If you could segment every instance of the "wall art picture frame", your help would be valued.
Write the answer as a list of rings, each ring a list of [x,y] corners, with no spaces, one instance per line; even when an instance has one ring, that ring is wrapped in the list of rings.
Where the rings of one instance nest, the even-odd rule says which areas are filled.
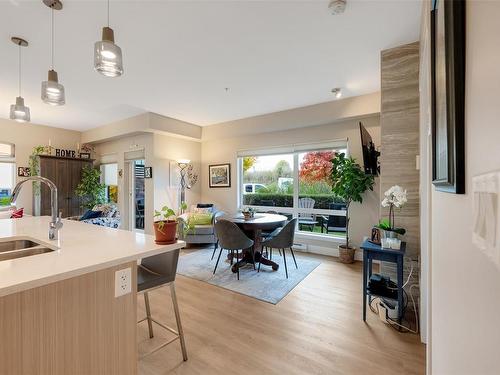
[[[17,171],[19,172],[17,173],[19,177],[29,177],[30,175],[30,167],[18,167]]]
[[[231,167],[230,163],[225,163],[223,164],[209,165],[209,188],[226,188],[231,187]]]
[[[145,179],[149,179],[153,177],[152,167],[144,167],[144,177]]]
[[[432,0],[431,13],[431,93],[432,115],[432,183],[438,191],[459,194],[465,194],[465,122],[464,117],[465,95],[465,0]]]
[[[91,159],[91,155],[90,153],[82,152],[83,153],[79,153],[79,157],[82,159]]]

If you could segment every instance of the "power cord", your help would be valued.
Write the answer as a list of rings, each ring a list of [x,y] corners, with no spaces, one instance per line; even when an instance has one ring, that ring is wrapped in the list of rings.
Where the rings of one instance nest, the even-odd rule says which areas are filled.
[[[386,317],[386,322],[393,328],[399,332],[410,332],[415,334],[419,334],[419,317],[416,304],[411,290],[415,287],[420,287],[418,283],[411,285],[409,290],[415,315],[415,322],[416,328],[414,331],[411,327],[400,324],[392,318]],[[379,313],[378,304],[375,305],[376,308],[373,307],[373,303],[376,301],[380,301],[383,299],[379,297],[374,297],[370,302],[369,307],[372,312],[378,315]],[[404,295],[406,298],[406,302],[401,313],[404,317],[404,313],[407,307],[408,301],[408,294],[403,289]],[[401,331],[402,328],[406,331]]]

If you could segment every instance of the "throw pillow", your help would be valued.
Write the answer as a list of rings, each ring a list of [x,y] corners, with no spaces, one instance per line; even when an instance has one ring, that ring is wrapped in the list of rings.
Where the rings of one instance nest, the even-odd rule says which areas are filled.
[[[192,225],[210,225],[212,222],[212,216],[214,216],[210,213],[194,213],[190,216],[189,220],[189,224]]]
[[[84,213],[80,219],[80,221],[97,218],[104,216],[102,211],[98,211],[88,210],[88,211]]]
[[[117,208],[115,205],[111,204],[97,204],[99,205],[95,205],[92,209],[94,211],[101,211],[102,213],[102,217],[114,217],[115,214],[117,210]]]
[[[21,208],[16,210],[15,210],[12,212],[10,217],[13,218],[21,218],[23,217],[24,209],[25,208]]]

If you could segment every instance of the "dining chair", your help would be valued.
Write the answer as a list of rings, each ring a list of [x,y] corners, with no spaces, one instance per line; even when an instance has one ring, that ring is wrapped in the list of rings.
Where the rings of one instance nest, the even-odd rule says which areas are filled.
[[[137,268],[137,288],[138,294],[142,293],[144,296],[146,312],[146,317],[137,322],[140,323],[147,320],[150,339],[154,337],[153,327],[153,323],[174,334],[175,336],[169,340],[161,344],[141,357],[142,358],[157,351],[179,338],[184,362],[188,360],[186,347],[177,300],[175,288],[175,280],[180,249],[171,251],[141,259],[141,263]],[[148,292],[164,286],[169,286],[177,328],[176,330],[165,325],[152,317]]]
[[[239,227],[234,223],[227,220],[221,219],[215,223],[215,228],[216,234],[219,240],[220,250],[213,273],[215,274],[223,249],[228,250],[231,254],[231,259],[234,258],[235,251],[237,259],[239,259],[238,252],[242,250],[242,257],[245,250],[250,248],[253,258],[253,265],[255,270],[255,255],[253,249],[254,241],[247,237]],[[237,270],[237,279],[239,280],[240,277],[239,268]]]
[[[296,268],[298,268],[294,253],[292,247],[294,243],[294,237],[298,219],[294,218],[287,223],[276,236],[262,242],[262,247],[266,247],[270,249],[270,259],[272,259],[272,249],[274,248],[282,250],[282,254],[285,268],[286,278],[288,278],[288,273],[286,259],[286,250],[284,249],[289,249],[292,255],[294,263]],[[260,267],[261,263],[259,261],[258,272],[260,272]]]

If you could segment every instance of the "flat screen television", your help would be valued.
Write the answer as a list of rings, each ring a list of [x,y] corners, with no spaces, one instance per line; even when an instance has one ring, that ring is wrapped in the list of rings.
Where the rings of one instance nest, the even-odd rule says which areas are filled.
[[[378,160],[379,155],[380,157],[380,152],[376,150],[375,144],[373,142],[371,136],[367,130],[360,121],[359,123],[361,140],[362,147],[363,157],[364,170],[366,174],[377,175],[380,173],[380,166]]]

